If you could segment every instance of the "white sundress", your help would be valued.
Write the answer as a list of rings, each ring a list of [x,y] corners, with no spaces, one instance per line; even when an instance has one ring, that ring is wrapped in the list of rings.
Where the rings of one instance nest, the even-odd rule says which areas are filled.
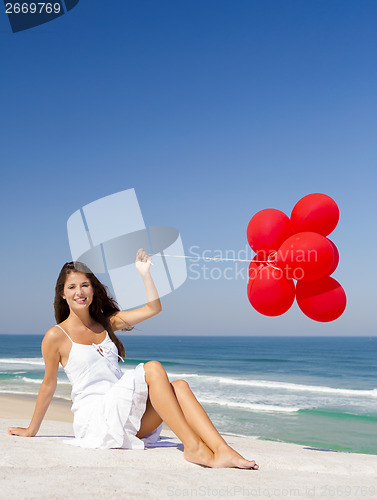
[[[68,360],[64,370],[72,386],[71,398],[73,403],[71,409],[74,415],[73,427],[75,438],[62,441],[64,443],[85,448],[99,448],[103,449],[114,448],[141,449],[153,445],[159,440],[162,424],[144,438],[139,439],[136,435],[140,427],[141,419],[145,411],[148,394],[148,390],[145,378],[144,363],[139,363],[135,369],[130,369],[123,373],[118,364],[118,356],[121,360],[117,348],[107,333],[104,341],[99,344],[92,343],[91,345],[75,343],[60,325],[56,325],[64,332],[71,341],[72,345]]]

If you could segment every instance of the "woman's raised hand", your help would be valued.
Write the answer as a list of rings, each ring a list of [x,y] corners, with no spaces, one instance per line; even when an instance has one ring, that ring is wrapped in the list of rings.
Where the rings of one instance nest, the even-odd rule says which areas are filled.
[[[151,257],[142,249],[144,248],[140,248],[137,252],[136,259],[136,268],[141,275],[144,276],[149,273],[150,268],[151,264]]]

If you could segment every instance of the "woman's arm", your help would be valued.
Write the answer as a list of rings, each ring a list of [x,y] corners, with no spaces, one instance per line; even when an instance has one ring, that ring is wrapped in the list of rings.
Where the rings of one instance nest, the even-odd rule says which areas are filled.
[[[8,433],[10,434],[28,437],[32,437],[36,435],[39,429],[56,389],[57,383],[57,376],[59,365],[60,356],[59,347],[59,341],[57,335],[53,331],[49,330],[46,334],[42,342],[42,353],[45,363],[45,374],[39,392],[33,416],[29,425],[27,428],[15,427],[8,427]]]
[[[137,253],[136,262],[136,267],[143,280],[146,291],[147,304],[143,307],[128,311],[120,311],[111,316],[110,321],[111,326],[114,332],[115,331],[137,324],[159,313],[162,309],[160,299],[156,288],[150,273],[151,259],[143,249],[139,249]]]

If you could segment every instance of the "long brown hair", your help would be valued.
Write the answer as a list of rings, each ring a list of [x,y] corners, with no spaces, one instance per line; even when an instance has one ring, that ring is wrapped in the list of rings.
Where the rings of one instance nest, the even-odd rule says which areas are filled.
[[[107,331],[111,339],[116,346],[121,357],[125,357],[125,349],[122,343],[112,330],[110,322],[110,317],[115,313],[121,310],[116,301],[109,295],[107,287],[103,285],[87,266],[83,262],[74,261],[65,263],[61,270],[56,283],[54,303],[55,318],[58,325],[69,317],[70,310],[66,300],[62,298],[62,295],[67,275],[73,272],[79,272],[85,274],[90,281],[94,292],[92,302],[89,307],[89,313],[92,318],[103,326]],[[128,332],[134,328],[132,327],[122,329]]]

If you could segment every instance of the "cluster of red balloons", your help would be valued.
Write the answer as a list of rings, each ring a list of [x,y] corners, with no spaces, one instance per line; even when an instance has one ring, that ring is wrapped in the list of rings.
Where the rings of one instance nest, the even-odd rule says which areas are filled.
[[[280,210],[272,209],[261,210],[252,217],[247,227],[247,240],[256,254],[249,266],[249,276],[247,292],[250,303],[259,313],[269,316],[277,316],[285,313],[293,304],[295,297],[302,312],[311,319],[322,322],[334,321],[344,312],[346,305],[346,295],[343,288],[331,275],[337,267],[339,260],[339,253],[334,243],[326,237],[335,229],[339,219],[339,210],[335,201],[325,194],[314,193],[303,197],[293,208],[290,218]]]

